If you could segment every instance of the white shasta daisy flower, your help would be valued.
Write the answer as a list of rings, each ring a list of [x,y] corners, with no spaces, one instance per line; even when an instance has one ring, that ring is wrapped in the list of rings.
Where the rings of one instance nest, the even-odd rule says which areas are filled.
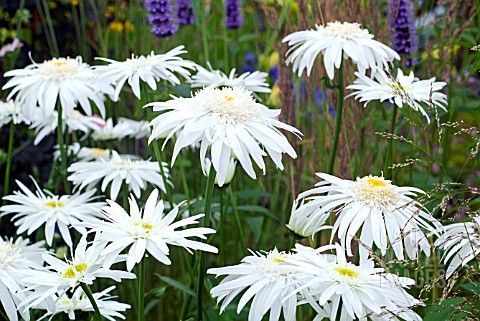
[[[251,299],[252,301],[248,317],[248,321],[261,321],[265,314],[270,311],[269,321],[279,321],[282,310],[285,321],[296,321],[296,309],[301,297],[296,295],[297,289],[296,271],[284,263],[285,260],[294,256],[290,253],[280,252],[276,249],[273,250],[265,253],[253,252],[251,256],[244,257],[241,263],[237,265],[218,268],[210,268],[207,273],[217,275],[228,275],[219,284],[211,289],[211,294],[213,298],[217,298],[219,303],[223,300],[220,310],[221,314],[233,300],[241,293],[246,290],[240,299],[237,309],[238,314]]]
[[[53,300],[55,303],[53,307],[49,307],[45,304],[40,303],[40,305],[33,308],[38,309],[44,309],[48,312],[37,321],[39,321],[50,316],[49,321],[54,316],[61,313],[67,314],[70,320],[75,320],[75,311],[90,312],[94,311],[92,304],[81,288],[77,288],[71,297],[65,293],[59,297],[55,294]],[[116,287],[112,286],[100,292],[92,294],[99,309],[101,315],[109,321],[115,321],[115,319],[125,319],[125,315],[121,314],[131,307],[129,304],[114,301],[115,297],[108,294]]]
[[[20,236],[15,239],[15,241],[12,239],[8,240],[12,245],[13,248],[20,250],[20,254],[28,261],[29,266],[35,268],[39,268],[43,266],[44,261],[42,257],[43,254],[46,253],[45,245],[45,241],[40,241],[32,244],[28,238],[24,239]]]
[[[86,240],[87,234],[84,234],[75,249],[73,257],[71,261],[64,261],[57,259],[53,254],[44,254],[43,258],[48,265],[43,270],[33,270],[25,272],[26,276],[21,281],[27,286],[26,291],[29,291],[26,299],[18,306],[25,310],[36,306],[42,303],[50,307],[54,306],[54,301],[55,295],[61,296],[68,291],[76,288],[81,282],[91,286],[96,278],[110,278],[119,283],[123,279],[134,279],[135,275],[129,272],[118,270],[111,270],[111,264],[125,261],[125,257],[118,257],[113,261],[106,262],[105,258],[101,253],[106,245],[104,241],[94,240],[89,246]]]
[[[436,82],[434,78],[426,80],[420,80],[414,76],[413,71],[407,76],[403,74],[402,70],[398,69],[397,78],[394,78],[379,67],[373,79],[358,72],[354,72],[357,77],[353,85],[348,86],[346,89],[357,90],[348,96],[353,96],[361,102],[365,102],[365,107],[371,100],[378,100],[381,102],[387,100],[401,108],[404,104],[420,112],[426,117],[429,123],[430,119],[423,106],[429,106],[431,104],[446,111],[447,99],[446,95],[438,91],[442,89],[446,84],[445,82]]]
[[[240,163],[249,176],[255,179],[256,177],[250,156],[265,174],[266,168],[263,157],[269,155],[278,168],[283,169],[282,154],[286,153],[296,159],[296,153],[286,138],[278,129],[283,129],[300,136],[301,134],[297,129],[278,120],[279,110],[272,110],[254,100],[250,91],[240,88],[204,88],[190,98],[177,98],[164,102],[154,102],[145,107],[152,106],[154,111],[166,112],[153,119],[151,123],[153,127],[149,142],[166,132],[170,132],[163,146],[173,135],[177,134],[172,160],[172,164],[181,149],[200,142],[200,160],[204,172],[206,172],[204,160],[209,146],[213,166],[217,172],[219,186],[223,185],[227,176],[230,159],[233,155]]]
[[[228,165],[227,174],[225,178],[224,184],[229,184],[232,180],[235,173],[236,165],[237,161],[233,158],[231,158]],[[205,158],[205,176],[206,174],[207,178],[211,168],[211,160],[209,157]],[[214,183],[218,185],[218,173],[215,178],[215,179]]]
[[[175,72],[187,80],[190,75],[189,69],[195,69],[196,64],[190,61],[182,59],[179,55],[187,53],[183,45],[175,48],[164,54],[156,54],[152,51],[151,55],[145,56],[133,56],[125,61],[117,61],[106,58],[95,58],[108,62],[110,65],[99,66],[95,66],[95,71],[101,81],[108,83],[114,84],[115,89],[114,100],[118,99],[121,90],[127,81],[137,99],[141,99],[140,80],[147,83],[152,90],[157,90],[157,81],[165,80],[174,85],[179,85],[180,81]]]
[[[96,105],[103,118],[105,114],[105,108],[103,100],[103,92],[109,92],[114,90],[112,88],[97,80],[91,67],[82,61],[82,58],[79,56],[75,58],[55,58],[39,63],[33,63],[23,69],[17,69],[9,71],[4,74],[5,77],[13,77],[3,86],[3,90],[13,88],[8,97],[9,99],[16,95],[16,101],[21,104],[25,115],[32,115],[35,108],[38,104],[45,115],[49,115],[53,112],[58,101],[59,101],[66,115],[70,116],[74,108],[80,105],[87,115],[92,115],[91,100]]]
[[[108,149],[99,148],[93,147],[82,147],[77,141],[71,145],[68,146],[67,151],[68,154],[73,157],[73,156],[82,161],[97,160],[103,159],[104,160],[109,160],[112,150]],[[58,145],[55,145],[54,148],[55,149],[54,154],[54,159],[61,159],[61,154],[59,150]]]
[[[4,309],[7,316],[10,321],[18,321],[17,308],[26,298],[26,294],[22,292],[24,288],[21,282],[25,276],[26,271],[40,267],[41,263],[38,260],[38,255],[45,252],[45,249],[42,249],[43,241],[30,245],[28,240],[24,240],[20,236],[16,241],[0,239],[0,301]],[[25,320],[30,320],[30,315],[28,311],[19,311],[21,316]]]
[[[449,262],[446,274],[446,278],[449,278],[457,268],[465,266],[469,262],[477,258],[480,254],[480,216],[476,216],[471,218],[471,222],[456,223],[440,227],[437,232],[441,233],[444,232],[435,242],[434,244],[436,248],[444,249],[445,253],[442,258],[442,261],[446,264]]]
[[[209,70],[197,65],[197,74],[191,77],[191,88],[198,88],[209,87],[213,88],[224,87],[242,87],[250,91],[257,93],[270,93],[271,91],[269,85],[266,81],[268,74],[264,72],[255,71],[254,73],[246,72],[236,78],[236,69],[232,69],[228,76],[220,70],[214,70],[209,63]]]
[[[20,105],[13,100],[3,101],[0,100],[0,128],[4,125],[8,124],[13,120],[14,124],[18,124],[24,122],[28,124],[31,122],[23,115]]]
[[[411,260],[418,257],[418,247],[429,257],[431,248],[427,238],[422,229],[432,231],[441,224],[428,213],[425,208],[411,197],[425,192],[415,187],[400,187],[393,185],[390,181],[378,176],[366,176],[355,181],[346,180],[322,173],[316,174],[326,182],[320,182],[315,188],[300,194],[298,200],[303,199],[301,204],[295,211],[317,211],[307,219],[317,220],[333,210],[336,214],[336,219],[331,236],[338,234],[342,247],[347,250],[348,255],[353,255],[351,249],[351,241],[360,229],[362,230],[359,239],[365,246],[360,245],[360,258],[365,259],[368,255],[368,251],[364,246],[371,248],[374,243],[381,251],[383,256],[386,252],[388,244],[392,247],[397,258],[404,260],[404,249]]]
[[[330,79],[334,79],[334,68],[339,68],[344,58],[351,58],[354,63],[358,66],[358,70],[363,73],[369,68],[374,72],[377,67],[387,67],[389,62],[391,62],[395,59],[400,60],[400,56],[394,50],[372,38],[374,37],[368,30],[362,29],[359,23],[339,22],[328,22],[326,26],[316,26],[316,30],[310,30],[295,32],[284,38],[282,42],[287,42],[291,48],[287,53],[288,57],[286,61],[287,65],[293,62],[293,72],[297,71],[300,77],[305,68],[309,77],[316,58],[319,54],[323,54],[323,61],[327,74]]]
[[[197,237],[201,239],[206,239],[205,235],[215,233],[213,229],[200,227],[196,228],[185,228],[189,225],[198,223],[197,219],[202,218],[204,214],[195,215],[173,223],[178,213],[178,205],[165,215],[163,201],[158,201],[158,190],[154,189],[148,199],[142,212],[133,197],[129,198],[130,214],[115,202],[108,200],[109,206],[103,208],[102,213],[106,220],[99,223],[95,222],[92,226],[92,231],[97,233],[97,238],[110,244],[101,252],[114,260],[125,248],[130,247],[127,258],[127,270],[131,271],[136,263],[140,263],[146,251],[163,264],[170,264],[168,244],[183,247],[189,251],[194,250],[200,250],[215,253],[219,251],[214,247],[204,243],[187,239],[191,237]]]
[[[96,126],[91,136],[95,141],[118,140],[124,139],[123,138],[134,134],[134,131],[127,122],[119,122],[115,125],[113,125],[113,121],[110,117],[102,126]]]
[[[304,193],[301,193],[293,204],[290,219],[287,225],[294,237],[299,238],[310,237],[314,238],[315,233],[332,228],[332,227],[325,224],[330,216],[330,212],[328,211],[318,210],[318,205],[314,202],[307,202],[302,198]]]
[[[120,117],[118,121],[118,125],[123,124],[127,125],[130,131],[129,135],[128,136],[132,138],[138,139],[142,139],[150,136],[150,126],[148,121],[138,121],[131,119]]]
[[[397,276],[386,272],[381,268],[375,268],[372,260],[365,260],[359,265],[355,265],[347,261],[343,249],[336,245],[336,255],[321,254],[321,249],[313,249],[296,244],[296,250],[298,258],[294,260],[286,259],[286,263],[295,273],[299,288],[310,294],[315,300],[307,300],[319,314],[314,320],[319,321],[325,318],[344,321],[363,320],[371,319],[377,321],[398,320],[398,318],[408,321],[420,321],[421,319],[411,308],[423,303],[406,292],[404,288],[416,283],[413,279]]]
[[[86,234],[86,229],[78,224],[89,218],[99,216],[98,210],[106,204],[103,202],[92,202],[96,191],[95,189],[90,190],[82,194],[78,192],[72,195],[68,195],[58,196],[46,190],[42,191],[35,181],[32,180],[36,188],[36,193],[31,192],[24,184],[17,180],[16,182],[22,191],[15,191],[13,195],[4,196],[4,200],[7,200],[16,204],[5,205],[0,208],[3,216],[11,214],[15,214],[12,219],[17,229],[17,235],[25,232],[29,235],[45,224],[45,238],[48,245],[52,245],[55,230],[55,226],[57,226],[63,239],[67,245],[71,246],[72,244],[69,228],[72,227],[82,234]]]
[[[100,159],[93,161],[79,161],[71,164],[67,170],[71,173],[68,180],[73,182],[74,185],[78,185],[80,189],[87,187],[91,187],[102,181],[101,190],[104,193],[107,187],[111,182],[110,193],[110,198],[115,201],[124,182],[131,192],[132,190],[136,197],[140,197],[142,189],[147,189],[147,182],[165,191],[165,183],[161,175],[158,162],[147,161],[131,155],[119,155],[116,151],[112,151],[111,159]],[[162,163],[168,184],[172,184],[168,179],[169,173],[167,163]]]
[[[78,110],[73,110],[69,117],[64,113],[62,125],[63,125],[63,132],[68,131],[68,133],[75,131],[81,131],[86,134],[93,130],[105,125],[105,121],[99,117],[82,115]],[[34,114],[35,116],[32,121],[30,128],[35,130],[35,136],[34,144],[36,145],[48,135],[54,133],[58,125],[58,111],[53,111],[50,115],[45,115],[41,109],[42,108],[36,108]]]

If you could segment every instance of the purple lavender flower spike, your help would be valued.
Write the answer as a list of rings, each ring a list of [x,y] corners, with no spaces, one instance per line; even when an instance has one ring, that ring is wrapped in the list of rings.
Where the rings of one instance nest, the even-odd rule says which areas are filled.
[[[391,0],[389,15],[389,24],[393,34],[393,48],[401,55],[407,55],[406,66],[411,66],[416,64],[417,58],[413,57],[418,49],[418,40],[416,34],[416,30],[414,22],[414,3],[410,0]]]
[[[170,0],[145,0],[145,7],[149,13],[147,17],[148,22],[152,25],[151,32],[160,37],[166,37],[171,35],[175,33],[179,28],[177,20],[171,5]]]
[[[176,0],[177,12],[178,21],[179,25],[193,25],[195,22],[195,18],[192,6],[190,0]]]
[[[241,27],[243,25],[242,6],[242,1],[240,0],[226,0],[225,4],[226,12],[226,18],[225,22],[227,27],[232,29]]]

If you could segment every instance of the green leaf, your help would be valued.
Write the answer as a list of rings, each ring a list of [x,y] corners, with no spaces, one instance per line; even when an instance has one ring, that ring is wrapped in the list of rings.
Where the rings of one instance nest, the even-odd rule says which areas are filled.
[[[266,197],[271,198],[272,195],[270,193],[260,190],[251,190],[247,189],[245,190],[237,191],[233,194],[236,194],[234,195],[240,198],[253,198],[258,197],[258,198],[262,197]]]
[[[173,287],[182,291],[187,294],[195,297],[196,296],[195,292],[184,284],[171,278],[164,276],[161,275],[157,273],[154,274],[157,276],[163,281],[169,285]]]
[[[425,315],[422,321],[444,321],[463,320],[468,314],[461,312],[459,313],[455,308],[460,306],[465,302],[465,298],[461,297],[454,297],[444,300],[441,304],[437,303],[425,307]],[[469,310],[469,306],[465,305],[462,310]]]
[[[254,234],[255,242],[258,243],[260,239],[262,233],[262,229],[264,221],[264,217],[260,216],[256,217],[245,217],[244,220],[250,225],[252,229]]]

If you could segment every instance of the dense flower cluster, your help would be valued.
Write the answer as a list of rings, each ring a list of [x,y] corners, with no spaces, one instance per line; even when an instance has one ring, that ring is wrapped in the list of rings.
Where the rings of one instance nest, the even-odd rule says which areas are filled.
[[[242,4],[242,0],[226,0],[225,2],[225,6],[226,14],[225,23],[227,27],[232,29],[241,27],[243,25]]]
[[[389,12],[389,23],[391,31],[393,35],[393,48],[400,54],[407,55],[406,66],[410,66],[416,64],[417,58],[412,56],[418,51],[418,42],[414,18],[414,2],[410,0],[391,0]]]
[[[171,35],[178,31],[178,27],[179,28],[177,19],[175,15],[175,12],[170,0],[145,0],[145,7],[149,13],[147,17],[148,22],[152,25],[151,32],[160,37],[166,37]]]

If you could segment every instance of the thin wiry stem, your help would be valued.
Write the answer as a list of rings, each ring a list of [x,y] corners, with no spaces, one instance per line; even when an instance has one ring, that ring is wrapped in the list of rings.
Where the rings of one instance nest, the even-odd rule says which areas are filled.
[[[335,164],[337,147],[338,145],[340,130],[342,122],[343,109],[344,101],[344,91],[345,87],[344,84],[343,65],[343,61],[342,61],[339,69],[337,74],[338,84],[338,95],[337,100],[336,119],[335,126],[334,139],[331,151],[328,171],[329,175],[333,173]]]
[[[198,272],[197,302],[197,321],[203,321],[203,299],[204,285],[205,271],[206,261],[206,257],[200,250],[199,255],[199,263],[200,261]],[[205,194],[205,202],[204,211],[205,215],[202,223],[203,227],[208,227],[210,219],[212,198],[213,195],[214,185],[216,174],[215,169],[211,168],[208,175],[207,184]]]

